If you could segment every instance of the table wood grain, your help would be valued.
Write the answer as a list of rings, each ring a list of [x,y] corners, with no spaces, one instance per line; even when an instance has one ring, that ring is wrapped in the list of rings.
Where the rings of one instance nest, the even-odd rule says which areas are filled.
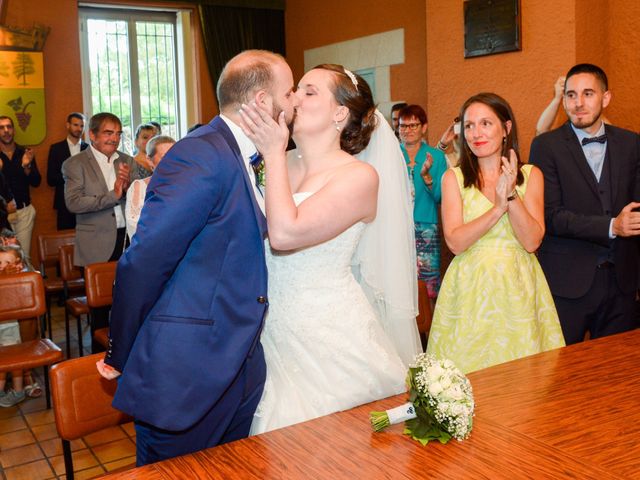
[[[339,478],[396,479],[437,478],[509,479],[530,478],[623,479],[640,478],[640,330],[574,345],[503,364],[470,374],[476,402],[476,414],[471,438],[463,442],[452,441],[445,445],[432,442],[424,447],[402,434],[402,425],[396,425],[380,433],[372,432],[368,417],[370,411],[390,408],[404,402],[407,395],[400,395],[293,426],[140,468],[104,477],[111,479],[133,479],[160,480],[185,478],[204,479],[335,479]]]

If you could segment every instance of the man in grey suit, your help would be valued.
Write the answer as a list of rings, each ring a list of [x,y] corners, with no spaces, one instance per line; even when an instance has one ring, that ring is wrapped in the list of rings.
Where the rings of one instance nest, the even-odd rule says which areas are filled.
[[[125,236],[124,204],[132,170],[133,158],[117,150],[122,132],[122,124],[118,117],[110,113],[98,113],[91,118],[89,124],[90,147],[67,159],[61,167],[65,182],[65,201],[69,211],[76,214],[76,231],[74,255],[74,264],[83,267],[89,264],[117,260],[123,251]]]

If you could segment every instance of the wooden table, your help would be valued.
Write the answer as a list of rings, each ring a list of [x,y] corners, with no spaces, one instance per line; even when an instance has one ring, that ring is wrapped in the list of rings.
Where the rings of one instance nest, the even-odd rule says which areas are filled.
[[[114,475],[107,478],[132,479],[222,478],[229,479],[311,479],[444,478],[448,479],[471,478],[521,478],[640,479],[640,330],[567,347],[500,365],[470,374],[476,402],[476,414],[471,438],[463,442],[452,441],[446,445],[431,442],[425,448],[402,434],[402,425],[396,425],[381,433],[372,432],[368,418],[368,411],[386,409],[403,403],[406,396],[400,395],[294,426]]]

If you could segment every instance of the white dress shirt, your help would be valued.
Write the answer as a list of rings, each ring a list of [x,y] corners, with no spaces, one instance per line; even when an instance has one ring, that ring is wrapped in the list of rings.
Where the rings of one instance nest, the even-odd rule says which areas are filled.
[[[606,154],[607,141],[603,143],[593,142],[583,146],[581,141],[585,138],[597,137],[603,135],[605,132],[604,122],[601,122],[600,128],[598,130],[595,134],[591,135],[581,129],[576,128],[573,124],[570,124],[578,139],[587,161],[597,180],[599,183]]]
[[[70,153],[70,156],[73,156],[81,152],[81,140],[78,140],[75,144],[71,141],[69,137],[66,138],[67,142]]]
[[[117,177],[114,166],[114,162],[120,155],[116,152],[109,158],[91,145],[90,147],[95,158],[102,172],[106,184],[109,191],[114,190],[114,185]],[[125,228],[126,224],[120,203],[114,207],[117,228]]]
[[[254,191],[254,195],[261,210],[265,215],[265,204],[263,194],[254,181],[255,175],[254,171],[250,163],[250,157],[258,151],[252,141],[247,137],[240,127],[227,117],[221,114],[220,113],[220,118],[225,122],[231,131],[240,149],[240,152],[245,164],[246,169]]]

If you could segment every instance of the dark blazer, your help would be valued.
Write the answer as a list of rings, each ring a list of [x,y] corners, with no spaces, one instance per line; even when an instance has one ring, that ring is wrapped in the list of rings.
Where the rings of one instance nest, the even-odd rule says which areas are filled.
[[[137,419],[162,429],[181,431],[194,425],[217,405],[241,400],[229,397],[227,390],[242,370],[248,357],[254,354],[263,368],[261,378],[250,383],[259,385],[260,392],[264,383],[264,360],[261,348],[256,348],[267,307],[267,275],[264,246],[266,221],[254,197],[252,185],[236,141],[224,121],[217,116],[210,124],[201,127],[173,146],[155,171],[148,188],[145,204],[131,246],[125,251],[118,264],[110,326],[110,343],[105,362],[122,372],[113,405]]]
[[[598,262],[612,248],[618,285],[626,294],[636,290],[639,262],[637,237],[618,237],[612,240],[608,237],[611,218],[616,217],[629,202],[640,200],[640,138],[636,133],[612,126],[606,125],[608,159],[610,171],[612,199],[612,212],[604,212],[599,196],[597,180],[588,164],[578,139],[570,125],[566,123],[559,128],[535,138],[530,150],[530,163],[540,167],[544,175],[545,218],[546,232],[539,251],[539,259],[553,294],[565,298],[578,298],[585,294],[592,284]]]
[[[62,172],[62,165],[66,159],[71,156],[66,138],[62,141],[51,145],[49,151],[47,173],[47,181],[48,185],[55,188],[53,208],[57,210],[67,210],[64,199],[64,178]],[[81,151],[84,151],[89,145],[81,140]]]

